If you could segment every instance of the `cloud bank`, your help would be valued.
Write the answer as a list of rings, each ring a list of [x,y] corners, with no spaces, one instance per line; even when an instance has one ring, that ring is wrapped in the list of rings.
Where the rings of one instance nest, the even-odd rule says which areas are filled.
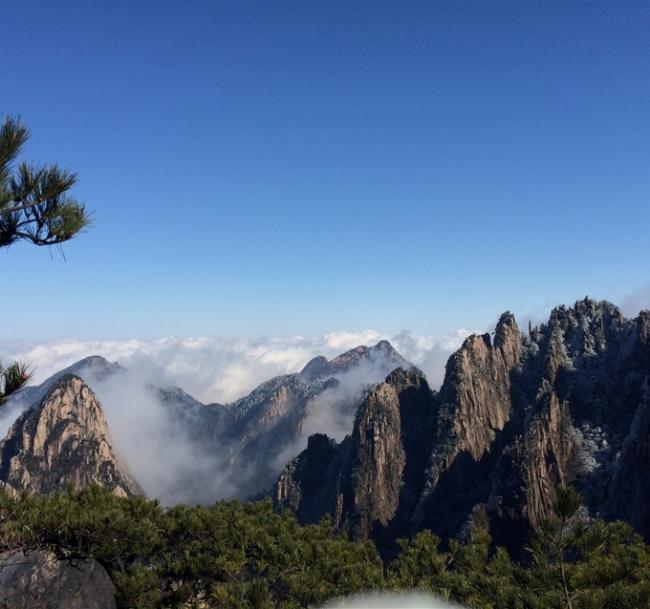
[[[104,379],[97,379],[84,375],[103,406],[110,431],[113,447],[148,496],[160,500],[163,505],[169,506],[181,503],[190,504],[209,504],[216,500],[236,496],[238,489],[229,484],[226,456],[215,451],[207,453],[191,438],[183,427],[176,424],[168,411],[164,408],[153,390],[130,370]]]
[[[115,361],[152,383],[161,386],[179,386],[204,403],[227,403],[245,395],[262,382],[274,376],[299,371],[313,356],[322,355],[330,358],[356,346],[373,344],[382,339],[388,339],[404,357],[424,371],[432,387],[437,388],[442,381],[446,360],[471,332],[461,329],[447,336],[433,336],[404,331],[392,336],[374,330],[333,332],[321,336],[308,338],[299,336],[249,339],[229,337],[171,337],[147,341],[134,339],[114,341],[77,340],[73,339],[41,343],[0,344],[0,358],[4,361],[20,359],[30,362],[36,371],[35,382],[40,382],[60,370],[89,355],[101,355],[111,362]]]
[[[189,430],[177,423],[151,386],[163,387],[178,386],[204,403],[226,403],[246,395],[259,384],[277,375],[299,371],[315,355],[331,358],[359,345],[371,345],[386,337],[408,361],[424,369],[435,388],[442,379],[445,361],[469,333],[464,330],[442,337],[425,336],[406,331],[392,337],[370,329],[360,332],[337,332],[309,338],[299,336],[251,339],[214,337],[111,341],[65,340],[40,344],[0,345],[0,357],[6,361],[20,359],[30,362],[36,372],[35,383],[39,383],[68,366],[90,355],[100,355],[112,362],[117,361],[125,370],[107,378],[94,376],[93,366],[78,371],[96,393],[105,410],[114,447],[149,497],[158,498],[165,506],[180,503],[209,503],[215,500],[250,494],[249,482],[256,474],[245,461],[233,463],[227,446],[206,448],[188,436]],[[271,463],[275,474],[307,445],[307,436],[316,432],[326,433],[340,442],[352,429],[355,410],[364,387],[382,380],[393,366],[379,360],[363,363],[349,372],[338,375],[338,384],[315,397],[309,405],[309,414],[296,441],[280,448]],[[17,398],[0,412],[0,438],[4,436],[16,417],[31,404]]]

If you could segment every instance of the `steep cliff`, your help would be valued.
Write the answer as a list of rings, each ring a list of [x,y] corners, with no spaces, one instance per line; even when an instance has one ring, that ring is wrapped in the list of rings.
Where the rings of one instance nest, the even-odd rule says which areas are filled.
[[[332,515],[337,527],[342,522],[343,492],[341,487],[343,467],[349,451],[349,440],[339,444],[322,433],[309,436],[307,448],[284,468],[279,477],[274,490],[275,503],[282,508],[292,510],[301,522],[310,523],[318,522],[327,514]]]
[[[512,376],[522,357],[522,338],[513,315],[506,312],[499,320],[492,340],[489,334],[470,336],[448,362],[444,382],[437,399],[439,405],[435,436],[431,438],[431,452],[425,476],[425,485],[416,505],[414,529],[430,528],[444,538],[454,535],[477,503],[484,501],[489,490],[489,473],[497,453],[508,437],[504,431],[512,415]]]
[[[474,524],[488,525],[496,541],[512,548],[523,543],[528,533],[549,515],[558,485],[573,484],[583,496],[586,508],[594,515],[627,518],[643,535],[650,536],[650,477],[645,473],[650,447],[650,411],[648,401],[648,377],[650,373],[650,313],[644,312],[636,319],[626,319],[613,304],[585,299],[570,307],[556,307],[545,324],[521,334],[511,313],[503,314],[493,334],[470,336],[448,362],[441,392],[421,391],[424,381],[419,373],[398,371],[372,390],[359,405],[353,434],[340,445],[329,442],[327,451],[318,456],[311,446],[284,470],[281,484],[300,500],[286,501],[276,485],[276,505],[296,510],[302,521],[311,521],[312,510],[301,509],[311,501],[306,486],[336,489],[338,500],[330,496],[322,502],[335,517],[335,521],[355,537],[396,537],[429,528],[445,539],[464,534]],[[297,464],[302,464],[299,478],[293,476]],[[335,473],[336,483],[327,478]]]
[[[69,486],[78,489],[95,484],[111,489],[115,494],[123,496],[141,493],[140,488],[120,463],[112,450],[107,423],[101,406],[92,391],[80,378],[73,375],[65,375],[55,382],[39,404],[23,413],[13,425],[0,445],[0,484],[10,491],[17,492],[24,490],[40,493],[62,490]]]
[[[519,540],[525,540],[531,527],[535,527],[552,514],[552,505],[557,487],[575,481],[573,465],[577,450],[574,431],[569,410],[566,404],[561,404],[555,394],[551,393],[544,400],[538,412],[529,421],[524,432],[516,437],[502,452],[489,478],[492,483],[487,503],[487,509],[492,527],[492,534],[497,544],[512,547],[518,545]]]
[[[306,449],[283,470],[275,489],[274,499],[278,508],[291,508],[302,522],[314,522],[328,512],[333,516],[336,525],[348,531],[354,539],[363,539],[372,534],[381,534],[401,528],[411,515],[417,488],[423,484],[423,471],[434,418],[431,392],[421,372],[413,368],[409,370],[398,369],[369,391],[358,410],[351,435],[339,445],[323,435],[312,436]]]
[[[636,355],[642,370],[645,359],[645,377],[642,378],[638,406],[618,458],[612,468],[612,480],[607,489],[604,512],[607,517],[623,519],[632,523],[634,527],[648,539],[650,539],[650,470],[647,466],[650,462],[650,389],[649,385],[650,369],[650,312],[645,311],[638,317],[637,328],[638,337]]]
[[[397,366],[408,364],[387,341],[381,341],[372,347],[360,346],[329,360],[323,357],[313,358],[300,372],[276,377],[260,385],[248,395],[220,409],[220,419],[213,429],[210,444],[227,453],[226,461],[232,477],[232,486],[240,489],[240,496],[252,495],[271,488],[284,464],[302,450],[307,443],[308,435],[332,427],[334,422],[342,429],[341,437],[352,430],[356,407],[366,385],[376,383]]]

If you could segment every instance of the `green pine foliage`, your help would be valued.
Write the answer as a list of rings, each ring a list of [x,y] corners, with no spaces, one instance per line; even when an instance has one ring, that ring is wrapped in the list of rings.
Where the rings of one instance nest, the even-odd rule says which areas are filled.
[[[56,165],[36,166],[23,162],[16,165],[16,161],[29,137],[29,130],[18,120],[7,116],[0,126],[0,249],[22,240],[37,245],[55,245],[59,246],[81,232],[90,225],[91,220],[84,205],[68,194],[78,179],[75,174]],[[4,404],[10,396],[31,380],[32,374],[24,363],[17,362],[5,368],[0,362],[0,407]]]
[[[269,500],[244,504],[234,501],[203,507],[178,506],[168,509],[142,497],[118,498],[98,487],[81,491],[39,496],[11,497],[0,492],[0,549],[47,549],[62,558],[93,557],[105,566],[116,586],[118,607],[144,609],[208,607],[238,609],[296,609],[318,606],[333,597],[369,590],[421,590],[453,600],[475,609],[650,609],[650,550],[626,523],[589,520],[579,511],[580,499],[569,489],[559,489],[555,516],[543,525],[530,544],[530,561],[515,563],[503,548],[492,549],[488,533],[478,529],[463,543],[451,542],[446,549],[429,530],[401,543],[399,556],[385,567],[371,543],[355,543],[334,532],[329,519],[315,526],[300,526],[292,515],[275,513]]]
[[[31,165],[23,162],[15,166],[16,159],[20,154],[29,136],[28,129],[18,120],[8,116],[0,126],[0,247],[8,246],[17,241],[22,240],[38,245],[58,245],[72,238],[91,223],[84,205],[68,194],[77,181],[75,174],[56,165],[42,166]]]
[[[33,372],[29,369],[28,365],[22,362],[16,362],[5,368],[0,361],[0,406],[6,403],[10,396],[26,385],[33,378]]]
[[[106,567],[117,587],[119,607],[127,608],[185,607],[202,602],[210,606],[238,609],[282,607],[287,609],[312,606],[334,596],[383,586],[383,564],[373,545],[352,543],[333,532],[330,522],[302,528],[291,514],[280,515],[274,512],[270,501],[243,504],[237,501],[202,507],[178,506],[165,511],[157,502],[138,497],[119,499],[103,489],[93,488],[78,492],[14,498],[0,493],[0,548],[47,549],[62,557],[94,557]]]
[[[589,521],[580,511],[580,497],[571,489],[563,488],[558,490],[558,497],[555,508],[555,516],[543,524],[531,545],[532,562],[530,568],[522,572],[522,580],[526,589],[532,591],[528,606],[534,609],[550,608],[575,609],[626,609],[650,607],[650,550],[627,523],[615,522],[606,524],[599,520]]]

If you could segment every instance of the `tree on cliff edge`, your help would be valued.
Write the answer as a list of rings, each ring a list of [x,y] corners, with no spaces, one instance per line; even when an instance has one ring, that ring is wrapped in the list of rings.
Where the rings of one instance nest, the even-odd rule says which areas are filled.
[[[36,245],[59,245],[75,236],[91,223],[84,205],[68,194],[77,179],[75,174],[56,165],[38,166],[25,163],[14,164],[29,136],[29,131],[19,120],[7,117],[0,127],[0,249],[20,240],[31,242]],[[15,363],[5,369],[0,363],[0,406],[13,393],[25,385],[32,376],[24,363]]]

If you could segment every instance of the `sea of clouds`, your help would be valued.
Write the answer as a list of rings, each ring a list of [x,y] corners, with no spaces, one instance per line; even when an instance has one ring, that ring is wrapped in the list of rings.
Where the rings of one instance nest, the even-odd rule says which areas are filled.
[[[69,339],[38,343],[0,343],[0,359],[5,362],[20,360],[29,362],[35,372],[34,382],[38,383],[64,368],[87,356],[100,355],[112,362],[116,362],[157,386],[178,386],[203,403],[228,403],[247,394],[259,384],[277,375],[299,371],[311,358],[321,354],[330,358],[360,345],[372,345],[385,338],[409,361],[423,370],[434,389],[442,383],[445,363],[450,355],[471,332],[461,329],[444,336],[422,335],[407,330],[391,336],[374,330],[333,332],[314,337],[296,336],[246,339],[231,337],[173,337],[150,340],[85,340]]]
[[[228,403],[246,395],[259,384],[275,376],[299,371],[313,356],[322,355],[331,358],[360,345],[372,345],[383,339],[389,340],[404,357],[423,371],[434,389],[441,385],[447,359],[471,332],[461,328],[447,335],[436,336],[407,331],[391,335],[374,330],[333,332],[311,337],[296,336],[249,338],[223,337],[173,337],[150,340],[85,340],[71,339],[43,342],[0,342],[0,360],[5,363],[21,360],[29,363],[35,372],[34,385],[87,356],[99,355],[126,368],[128,372],[106,378],[86,378],[103,405],[111,432],[114,447],[149,496],[159,498],[166,506],[178,503],[205,503],[234,496],[247,496],[250,490],[247,485],[251,474],[242,463],[232,467],[229,455],[211,451],[207,455],[170,415],[150,387],[178,386],[203,403]],[[367,363],[339,377],[339,384],[314,398],[300,436],[291,445],[280,447],[271,464],[277,472],[306,446],[308,434],[322,432],[339,441],[352,430],[354,413],[363,387],[381,380],[387,372],[378,361]],[[16,398],[0,411],[0,439],[4,437],[12,423],[31,403]],[[624,312],[633,316],[647,304],[650,289],[646,286],[622,303]],[[528,318],[535,324],[547,319],[551,303],[520,321],[520,327],[526,327]]]
[[[331,358],[360,345],[372,345],[387,338],[403,356],[425,372],[434,388],[440,385],[448,356],[458,348],[469,332],[460,330],[448,336],[434,337],[405,331],[391,337],[371,329],[360,332],[335,332],[312,338],[298,336],[250,339],[214,337],[108,341],[78,340],[71,339],[34,344],[0,345],[0,358],[6,362],[21,360],[29,362],[35,372],[34,384],[38,384],[54,374],[88,356],[99,355],[127,369],[122,374],[96,378],[92,368],[80,373],[96,393],[104,409],[112,437],[113,447],[149,497],[159,499],[164,505],[203,503],[234,497],[245,497],[262,489],[250,486],[255,473],[246,462],[232,463],[228,454],[216,449],[205,452],[174,419],[151,389],[151,384],[159,387],[178,386],[204,403],[227,403],[246,395],[259,384],[277,375],[299,371],[311,358],[321,355]],[[305,448],[309,434],[320,431],[339,441],[352,431],[354,414],[363,387],[381,381],[390,370],[384,361],[367,362],[338,377],[339,383],[315,397],[301,435],[291,445],[280,447],[270,464],[276,476],[288,461]],[[0,415],[0,440],[31,402],[19,396],[4,407]]]

